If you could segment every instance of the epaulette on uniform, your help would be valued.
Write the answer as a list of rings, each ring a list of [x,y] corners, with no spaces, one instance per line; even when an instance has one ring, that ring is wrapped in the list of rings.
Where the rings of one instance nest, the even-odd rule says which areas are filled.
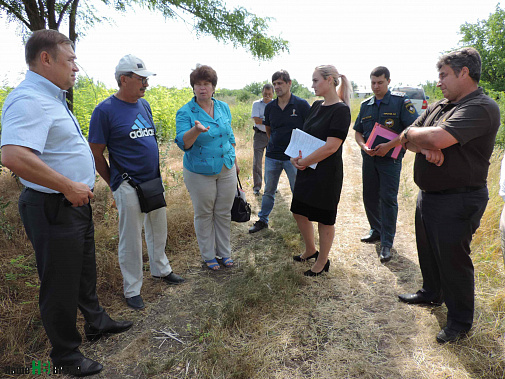
[[[405,97],[406,95],[406,93],[405,92],[393,91],[392,90],[391,95],[392,95],[400,97]]]
[[[366,102],[368,102],[375,96],[373,95],[363,100],[361,103],[362,104]]]

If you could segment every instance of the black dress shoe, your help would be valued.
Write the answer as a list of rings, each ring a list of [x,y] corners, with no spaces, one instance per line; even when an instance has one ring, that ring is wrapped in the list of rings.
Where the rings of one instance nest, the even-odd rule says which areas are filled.
[[[163,277],[153,276],[153,278],[160,279],[171,285],[177,285],[182,283],[186,280],[180,276],[176,274],[172,271],[169,275]]]
[[[306,258],[302,258],[302,256],[303,254],[293,256],[293,260],[299,262],[304,262],[310,260],[308,259],[313,259],[313,258],[317,260],[319,253],[317,250],[314,254]]]
[[[85,336],[88,341],[93,341],[98,340],[101,336],[109,334],[117,334],[126,331],[132,327],[133,322],[129,321],[117,321],[111,320],[106,327],[100,330],[95,328],[89,324],[84,325]]]
[[[411,294],[404,294],[398,295],[399,299],[404,302],[410,304],[425,304],[438,306],[442,304],[443,302],[442,298],[437,298],[427,297],[425,293],[424,292],[420,290],[415,293]]]
[[[380,234],[376,231],[372,229],[369,233],[361,238],[360,241],[366,243],[372,243],[380,240]]]
[[[390,247],[383,246],[385,247],[381,247],[380,256],[379,254],[380,262],[383,263],[390,261],[392,257]]]
[[[263,229],[268,228],[268,224],[260,220],[258,220],[258,221],[254,223],[252,227],[249,228],[249,233],[255,233]]]
[[[318,276],[322,274],[324,272],[328,272],[329,270],[330,264],[330,260],[328,259],[325,265],[321,271],[319,272],[314,272],[311,270],[310,269],[305,272],[304,271],[304,276]]]
[[[83,377],[93,375],[98,373],[104,368],[101,364],[89,358],[83,357],[82,359],[74,363],[69,364],[67,363],[60,363],[62,364],[54,363],[53,366],[55,371],[59,374],[65,374],[77,377]]]
[[[446,327],[445,327],[437,334],[436,338],[437,342],[443,344],[443,343],[454,342],[458,340],[466,337],[468,333],[468,330],[456,330]]]
[[[129,307],[135,309],[141,309],[145,308],[145,306],[142,297],[139,295],[129,298],[126,298],[126,302]]]

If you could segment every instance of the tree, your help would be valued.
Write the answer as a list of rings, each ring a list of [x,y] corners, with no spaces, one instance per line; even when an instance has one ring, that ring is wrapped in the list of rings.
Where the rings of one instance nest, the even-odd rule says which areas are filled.
[[[426,95],[430,97],[430,102],[432,102],[443,99],[444,97],[442,92],[438,86],[437,88],[437,81],[426,81],[425,84],[421,84],[424,89]]]
[[[466,23],[460,26],[460,32],[462,36],[460,43],[472,46],[478,50],[482,59],[482,73],[481,78],[484,83],[494,90],[501,91],[505,91],[505,51],[503,47],[505,44],[505,10],[501,9],[498,3],[495,12],[491,14],[487,20],[478,20],[476,24]]]
[[[266,80],[262,82],[253,82],[245,86],[244,89],[245,90],[249,92],[258,96],[262,94],[262,90],[264,85],[270,83],[268,80]]]
[[[353,92],[357,92],[359,87],[358,87],[357,83],[356,83],[353,81],[351,81],[351,84]]]
[[[280,37],[267,36],[268,24],[272,18],[261,18],[241,7],[229,10],[223,0],[100,0],[106,5],[112,7],[117,11],[124,12],[136,5],[145,7],[154,12],[161,12],[165,18],[179,18],[188,23],[192,23],[194,29],[197,35],[210,35],[222,42],[230,41],[234,47],[241,46],[247,49],[258,59],[271,59],[280,52],[288,50],[288,42]],[[80,35],[84,34],[86,29],[107,18],[97,16],[97,9],[88,2],[81,3],[77,0],[0,0],[0,15],[4,13],[9,21],[19,22],[25,30],[33,31],[43,29],[50,29],[59,30],[62,24],[67,20],[69,26],[68,37],[75,43]],[[182,11],[182,15],[177,14]]]
[[[306,87],[302,84],[299,83],[296,79],[292,79],[291,92],[295,95],[302,98],[307,99],[309,99],[315,95]]]
[[[302,84],[299,83],[296,79],[292,79],[291,92],[295,95],[307,99],[309,99],[315,95],[306,87]],[[261,82],[253,82],[245,86],[243,90],[258,96],[261,96],[263,87],[265,84],[270,83],[268,80]]]

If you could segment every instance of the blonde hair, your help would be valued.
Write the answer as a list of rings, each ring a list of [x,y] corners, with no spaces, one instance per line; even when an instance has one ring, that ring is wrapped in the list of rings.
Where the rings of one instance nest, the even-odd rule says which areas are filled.
[[[352,87],[350,82],[345,75],[339,74],[335,66],[331,65],[320,65],[315,68],[321,75],[326,80],[330,75],[333,79],[333,82],[336,88],[338,87],[337,94],[344,103],[350,106],[350,100],[352,91]]]

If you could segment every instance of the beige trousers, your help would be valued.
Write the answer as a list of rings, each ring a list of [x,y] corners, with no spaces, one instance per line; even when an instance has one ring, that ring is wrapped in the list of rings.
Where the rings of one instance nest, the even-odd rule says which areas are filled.
[[[141,212],[136,190],[124,180],[113,194],[119,214],[119,237],[118,254],[121,271],[123,276],[124,296],[130,298],[140,294],[143,278],[142,239],[142,227],[144,227],[145,237],[149,259],[151,275],[161,277],[169,275],[172,270],[165,252],[167,236],[167,216],[165,207],[152,211],[146,214]]]
[[[231,256],[230,236],[231,218],[231,210],[233,203],[237,185],[237,176],[235,166],[229,169],[224,166],[219,174],[210,176],[194,173],[184,168],[183,173],[185,185],[189,192],[192,201],[194,212],[194,225],[198,243],[203,260],[212,260],[217,256],[225,258]]]

